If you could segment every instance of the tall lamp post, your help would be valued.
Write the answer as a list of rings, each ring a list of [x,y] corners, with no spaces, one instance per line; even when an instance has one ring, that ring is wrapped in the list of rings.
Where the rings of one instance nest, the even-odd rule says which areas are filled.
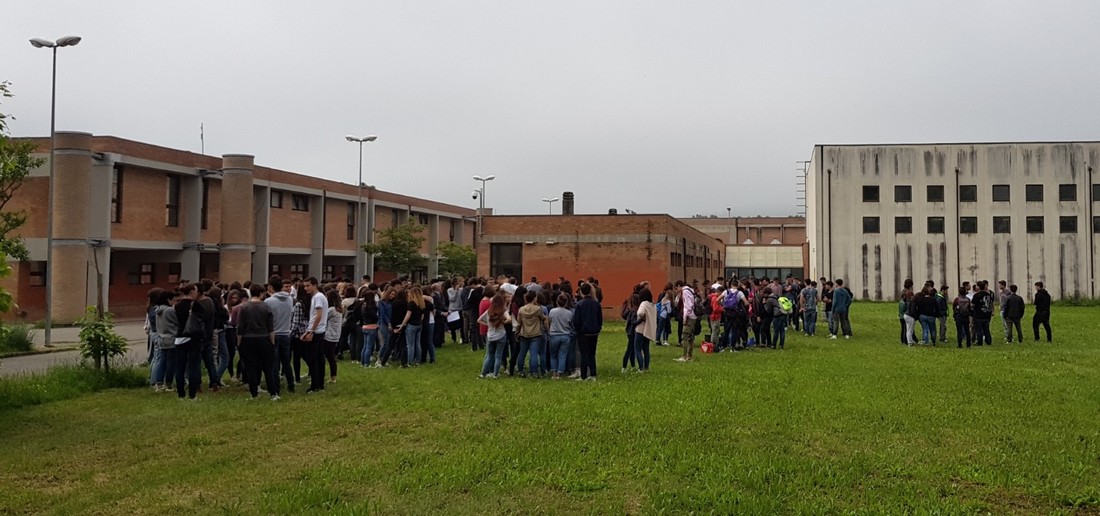
[[[479,238],[483,235],[482,224],[482,219],[485,206],[485,183],[495,179],[495,175],[488,175],[484,177],[474,175],[473,180],[482,182],[479,190],[475,190],[475,196],[479,198],[479,206],[477,222],[477,229]]]
[[[363,275],[362,267],[361,265],[363,252],[361,238],[363,234],[362,227],[363,222],[362,211],[362,190],[363,186],[362,175],[363,151],[363,143],[368,142],[373,142],[378,139],[376,135],[370,135],[362,137],[358,137],[353,135],[346,135],[346,141],[359,144],[359,160],[357,190],[357,197],[355,213],[355,230],[356,252],[353,267],[355,269],[353,282],[359,282]]]
[[[56,89],[57,49],[61,47],[74,46],[80,42],[82,38],[77,36],[66,36],[53,41],[41,38],[32,38],[29,43],[36,48],[52,48],[52,55],[51,103],[50,124],[50,162],[48,186],[47,245],[47,263],[45,275],[45,314],[44,341],[47,346],[51,344],[52,310],[52,274],[53,264],[51,263],[53,246],[53,208],[55,158],[55,135]]]
[[[552,215],[552,211],[553,203],[554,203],[560,200],[557,196],[552,198],[542,198],[542,201],[548,203],[549,209],[548,214]]]

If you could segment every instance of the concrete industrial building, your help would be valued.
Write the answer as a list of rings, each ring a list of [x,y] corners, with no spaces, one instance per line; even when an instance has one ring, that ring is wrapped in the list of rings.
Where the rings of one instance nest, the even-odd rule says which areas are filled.
[[[555,283],[563,276],[575,285],[578,279],[592,277],[597,278],[604,293],[604,309],[615,307],[632,292],[632,286],[647,279],[656,293],[666,282],[714,279],[722,275],[724,244],[668,215],[566,215],[491,216],[484,219],[484,233],[477,243],[478,274],[483,276],[512,275],[525,284],[532,276]]]
[[[271,273],[287,277],[352,278],[359,259],[359,270],[373,271],[380,280],[394,275],[375,270],[372,258],[356,250],[356,242],[372,242],[375,228],[390,228],[412,218],[427,227],[422,251],[430,260],[421,276],[433,276],[438,265],[436,246],[443,241],[473,244],[475,210],[255,165],[253,156],[233,153],[220,158],[113,137],[74,132],[58,132],[56,153],[53,254],[47,259],[48,164],[34,171],[7,207],[26,210],[29,221],[20,231],[31,255],[28,263],[11,262],[15,274],[3,283],[30,319],[42,319],[45,307],[45,276],[47,264],[52,268],[53,320],[70,323],[96,302],[98,276],[102,277],[108,309],[123,318],[143,313],[145,296],[149,288],[174,286],[180,279],[195,280],[202,278],[265,282]],[[48,158],[50,138],[31,138],[41,155]]]
[[[843,278],[859,299],[887,300],[896,298],[906,277],[921,285],[926,278],[956,290],[962,281],[988,280],[993,285],[1002,279],[1020,286],[1022,294],[1030,301],[1033,282],[1043,281],[1054,298],[1075,296],[1096,297],[1096,236],[1100,223],[1094,209],[1100,190],[1092,171],[1100,159],[1100,142],[1051,142],[1037,143],[915,144],[901,145],[816,145],[807,172],[807,225],[811,277]]]
[[[683,218],[679,220],[710,236],[726,243],[726,257],[723,276],[784,278],[789,274],[802,279],[808,269],[808,249],[805,217],[709,217],[705,218]]]

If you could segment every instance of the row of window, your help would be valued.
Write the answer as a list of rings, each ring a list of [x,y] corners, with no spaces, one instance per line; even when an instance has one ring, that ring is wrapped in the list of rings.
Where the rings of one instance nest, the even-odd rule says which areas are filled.
[[[1025,221],[1025,228],[1027,233],[1040,234],[1045,232],[1045,222],[1043,216],[1026,216]],[[1011,233],[1011,216],[993,216],[992,221],[992,233]],[[978,234],[978,217],[959,217],[959,232],[963,234]],[[1078,233],[1078,220],[1076,216],[1059,216],[1059,233]],[[927,217],[927,234],[945,234],[945,217]],[[894,222],[895,233],[902,234],[913,233],[913,217],[895,217]],[[879,234],[881,229],[880,217],[863,217],[863,234]],[[1094,216],[1093,221],[1093,233],[1100,233],[1100,216]]]
[[[1077,184],[1059,184],[1058,189],[1058,200],[1062,202],[1076,202],[1078,189]],[[1025,201],[1030,202],[1044,202],[1044,184],[1026,184],[1025,189]],[[1011,195],[1011,185],[1003,184],[992,185],[991,195],[994,202],[1009,202]],[[978,202],[978,185],[959,185],[959,202]],[[902,203],[907,202],[913,202],[913,193],[911,185],[894,185],[894,202]],[[944,185],[927,185],[925,202],[944,202]],[[862,190],[862,196],[863,202],[880,202],[880,185],[863,185]],[[1100,199],[1100,184],[1093,184],[1093,199]]]
[[[291,194],[292,210],[297,211],[309,211],[310,204],[308,196],[301,194]],[[284,191],[271,190],[270,208],[274,208],[279,209],[283,208],[284,202],[283,203]]]

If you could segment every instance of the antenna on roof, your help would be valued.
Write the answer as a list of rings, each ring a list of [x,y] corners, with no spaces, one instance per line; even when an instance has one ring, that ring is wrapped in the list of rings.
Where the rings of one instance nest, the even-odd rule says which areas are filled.
[[[205,155],[204,144],[204,124],[200,122],[200,153],[204,155]]]

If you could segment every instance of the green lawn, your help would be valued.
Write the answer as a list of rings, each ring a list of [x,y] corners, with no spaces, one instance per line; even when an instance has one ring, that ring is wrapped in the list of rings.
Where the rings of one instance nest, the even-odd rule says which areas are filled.
[[[247,402],[243,388],[203,395],[197,404],[144,390],[111,390],[0,414],[0,513],[319,513],[790,513],[794,512],[925,513],[1100,513],[1100,351],[1094,342],[1096,308],[1055,308],[1055,344],[1006,344],[998,337],[993,348],[906,348],[898,344],[894,305],[859,303],[853,314],[856,337],[849,341],[788,335],[787,349],[700,356],[691,364],[674,363],[677,348],[656,348],[650,375],[619,374],[624,338],[621,323],[600,338],[600,380],[595,383],[523,379],[477,380],[482,355],[450,346],[440,351],[438,365],[413,369],[365,370],[342,363],[339,382],[320,395],[287,395],[281,402]]]

